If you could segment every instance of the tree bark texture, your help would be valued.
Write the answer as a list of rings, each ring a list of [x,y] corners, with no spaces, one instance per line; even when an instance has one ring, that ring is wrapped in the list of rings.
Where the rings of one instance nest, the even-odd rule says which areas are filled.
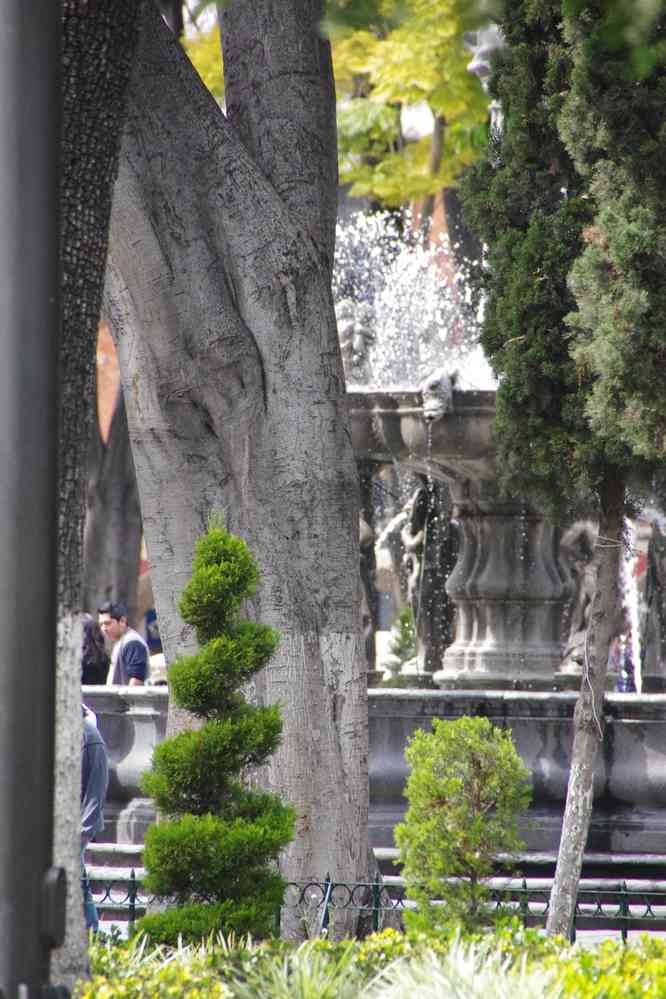
[[[56,707],[54,862],[66,868],[68,881],[66,942],[52,956],[51,972],[53,981],[69,986],[85,972],[87,961],[80,882],[80,837],[81,723],[80,688],[82,548],[87,454],[94,401],[95,356],[113,183],[117,165],[123,101],[136,35],[136,2],[117,4],[107,0],[63,0],[63,62],[62,223],[62,289],[61,388],[59,442],[58,579],[58,621]]]
[[[190,574],[194,544],[213,511],[222,511],[229,529],[246,538],[263,574],[251,613],[282,632],[281,648],[256,684],[258,702],[282,704],[284,737],[266,779],[297,808],[297,836],[283,859],[287,879],[326,875],[354,881],[367,870],[367,716],[358,559],[358,482],[347,421],[342,367],[330,286],[335,214],[333,96],[329,52],[318,33],[319,3],[299,1],[247,5],[233,0],[222,12],[228,100],[234,126],[224,117],[149,4],[145,9],[113,211],[105,311],[117,341],[161,635],[168,661],[194,643],[177,612],[177,599]],[[282,122],[279,128],[272,119],[276,92]]]
[[[620,569],[623,547],[625,485],[622,479],[607,476],[600,493],[601,507],[597,548],[594,559],[596,566],[596,585],[588,627],[580,693],[574,714],[573,749],[563,824],[554,881],[548,910],[547,933],[569,938],[571,934],[584,851],[588,834],[594,798],[594,769],[604,730],[604,696],[606,687],[607,665],[611,641],[616,632],[621,599],[620,586]]]
[[[106,600],[120,601],[128,607],[131,624],[136,625],[137,585],[142,531],[140,506],[123,393],[119,391],[107,440],[103,442],[98,421],[93,422],[89,452],[84,547],[83,609],[92,614]]]

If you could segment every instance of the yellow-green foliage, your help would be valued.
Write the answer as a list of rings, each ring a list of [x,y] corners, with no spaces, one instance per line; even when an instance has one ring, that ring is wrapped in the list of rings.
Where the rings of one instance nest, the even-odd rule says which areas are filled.
[[[463,41],[463,32],[476,25],[470,21],[470,5],[465,0],[382,0],[378,9],[361,10],[357,0],[352,4],[340,4],[338,13],[359,15],[346,20],[346,31],[332,35],[334,67],[338,100],[338,143],[341,181],[351,184],[354,195],[369,197],[391,208],[455,184],[461,172],[485,150],[488,101],[477,78],[466,70],[472,56]],[[433,113],[446,119],[441,167],[434,174],[431,167],[431,138],[405,143],[400,139],[399,107],[426,102]],[[224,99],[224,76],[218,26],[185,43],[186,50],[201,78],[219,102]]]
[[[92,942],[90,954],[92,978],[88,981],[79,983],[74,992],[74,999],[159,999],[169,997],[173,999],[228,999],[233,995],[222,981],[218,969],[218,960],[211,947],[179,947],[175,952],[160,948],[147,949],[145,937],[123,946],[112,945],[100,940]]]
[[[646,934],[638,944],[627,947],[615,941],[607,941],[594,950],[577,949],[564,959],[549,958],[548,963],[557,968],[564,990],[564,995],[582,999],[664,999],[666,995],[666,941],[649,938]]]
[[[627,947],[618,941],[608,941],[595,948],[575,947],[521,927],[515,922],[493,934],[455,935],[401,934],[389,929],[359,942],[318,939],[297,947],[278,940],[255,944],[245,940],[212,936],[200,946],[156,947],[149,949],[143,937],[120,946],[97,940],[91,944],[91,981],[79,984],[74,999],[145,999],[156,997],[243,999],[363,999],[380,996],[400,979],[403,987],[400,996],[482,996],[486,999],[509,996],[520,999],[522,986],[532,999],[665,999],[666,993],[666,941],[645,937]],[[454,992],[450,981],[433,994],[429,985],[441,983],[439,975],[457,952],[459,971],[473,963],[473,984]],[[423,971],[432,967],[432,983]],[[483,982],[483,991],[473,990]]]
[[[471,56],[463,41],[464,23],[458,0],[408,0],[408,2],[384,4],[386,20],[372,30],[360,29],[334,42],[333,52],[336,87],[340,103],[338,111],[338,136],[341,180],[352,184],[352,193],[395,206],[455,184],[462,170],[479,156],[485,147],[487,100],[477,78],[467,71]],[[426,103],[434,115],[445,119],[443,154],[439,171],[431,170],[431,138],[403,144],[399,136],[399,107]]]
[[[198,34],[193,38],[185,41],[184,47],[195,68],[206,86],[220,104],[224,99],[224,73],[219,28],[217,24],[209,31]]]

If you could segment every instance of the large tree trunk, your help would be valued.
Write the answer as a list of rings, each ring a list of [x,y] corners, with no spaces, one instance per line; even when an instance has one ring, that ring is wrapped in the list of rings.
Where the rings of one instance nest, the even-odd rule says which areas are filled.
[[[554,882],[551,893],[546,932],[552,935],[570,936],[572,928],[583,857],[592,813],[594,790],[594,766],[603,740],[604,722],[604,696],[606,687],[607,665],[611,641],[617,630],[621,598],[619,581],[623,544],[625,486],[622,479],[608,476],[604,482],[600,496],[601,506],[597,549],[594,560],[596,564],[596,584],[586,639],[586,652],[580,693],[574,715],[574,739],[565,811]]]
[[[107,600],[120,601],[128,607],[130,622],[136,626],[137,587],[141,540],[141,513],[123,393],[119,390],[107,440],[103,441],[98,421],[94,421],[91,434],[88,465],[88,481],[84,541],[83,609],[94,614],[101,603]]]
[[[69,986],[86,971],[87,960],[80,881],[80,800],[82,731],[80,706],[81,636],[80,622],[84,509],[87,452],[94,407],[95,356],[112,189],[116,168],[124,93],[135,40],[136,2],[117,4],[107,0],[63,0],[63,100],[62,205],[63,333],[61,347],[61,406],[59,436],[58,581],[57,603],[58,623],[56,705],[54,863],[66,868],[68,883],[66,940],[52,957],[52,980]]]
[[[229,123],[201,84],[179,47],[147,5],[113,210],[106,310],[117,341],[160,628],[168,660],[193,643],[176,610],[177,598],[189,576],[194,543],[213,511],[223,511],[228,527],[246,538],[261,565],[262,583],[252,607],[257,617],[281,631],[281,648],[256,685],[258,701],[281,703],[284,719],[283,743],[271,764],[267,781],[297,808],[297,834],[282,863],[287,879],[324,875],[355,881],[367,871],[367,716],[358,559],[358,484],[347,421],[343,375],[330,288],[336,197],[334,102],[329,49],[317,33],[321,4],[302,0],[248,4],[232,0],[222,15]]]

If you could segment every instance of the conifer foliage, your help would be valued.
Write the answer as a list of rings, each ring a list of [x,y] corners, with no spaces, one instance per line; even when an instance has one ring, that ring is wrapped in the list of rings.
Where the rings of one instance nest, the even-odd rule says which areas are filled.
[[[197,543],[192,576],[180,599],[182,619],[195,627],[200,649],[195,655],[178,658],[169,671],[170,694],[180,707],[204,719],[201,727],[166,740],[155,749],[152,768],[141,784],[167,819],[150,828],[145,841],[146,888],[177,907],[145,917],[139,926],[154,942],[174,943],[179,939],[195,941],[215,931],[245,933],[263,937],[272,931],[285,886],[274,865],[279,852],[293,838],[294,814],[277,796],[248,789],[241,779],[244,768],[262,765],[277,747],[282,729],[278,706],[258,708],[247,704],[239,688],[265,665],[276,648],[280,637],[270,627],[239,617],[240,603],[257,588],[258,569],[244,541],[215,525]]]
[[[485,904],[490,896],[488,882],[498,852],[514,854],[525,847],[518,834],[518,822],[531,801],[530,776],[516,749],[510,732],[494,727],[487,718],[464,717],[454,720],[433,719],[432,732],[416,730],[404,754],[410,770],[405,793],[409,804],[404,821],[395,828],[395,839],[400,851],[408,897],[417,903],[417,910],[404,912],[408,928],[431,931],[460,926],[471,931],[488,921],[490,914]]]
[[[594,557],[595,593],[587,629],[584,680],[574,719],[574,742],[562,836],[548,918],[549,933],[569,934],[593,799],[594,764],[603,735],[603,702],[610,642],[616,631],[625,508],[628,494],[645,489],[664,466],[666,423],[661,374],[666,354],[664,315],[666,307],[666,170],[663,153],[666,130],[666,65],[659,55],[666,51],[666,19],[660,14],[651,19],[643,50],[654,55],[636,76],[635,47],[615,31],[611,8],[600,0],[517,0],[506,5],[501,27],[507,44],[495,66],[492,85],[505,113],[504,129],[487,159],[471,171],[463,200],[468,221],[488,246],[483,346],[502,380],[497,395],[497,466],[507,488],[539,497],[547,507],[564,512],[581,497],[598,512],[599,538]]]
[[[599,471],[589,454],[591,435],[583,413],[590,380],[570,355],[570,331],[565,319],[576,303],[567,281],[572,262],[583,250],[583,231],[592,218],[586,180],[580,177],[557,128],[571,73],[571,57],[562,32],[561,0],[520,0],[507,6],[501,27],[507,45],[497,55],[491,84],[494,96],[500,100],[504,118],[503,134],[494,136],[488,157],[477,164],[465,179],[462,192],[466,221],[486,245],[485,312],[481,339],[485,352],[501,378],[496,400],[497,469],[505,484],[513,493],[529,493],[550,507],[563,506],[598,477]]]

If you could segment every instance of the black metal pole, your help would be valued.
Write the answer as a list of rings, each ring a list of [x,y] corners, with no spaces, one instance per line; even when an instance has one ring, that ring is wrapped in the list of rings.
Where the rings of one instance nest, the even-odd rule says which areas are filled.
[[[55,666],[55,600],[57,404],[57,351],[59,332],[58,154],[60,121],[60,3],[40,0],[0,0],[0,991],[6,999],[37,997],[48,977],[48,952],[54,936],[54,896],[58,894],[58,880],[51,869]]]

